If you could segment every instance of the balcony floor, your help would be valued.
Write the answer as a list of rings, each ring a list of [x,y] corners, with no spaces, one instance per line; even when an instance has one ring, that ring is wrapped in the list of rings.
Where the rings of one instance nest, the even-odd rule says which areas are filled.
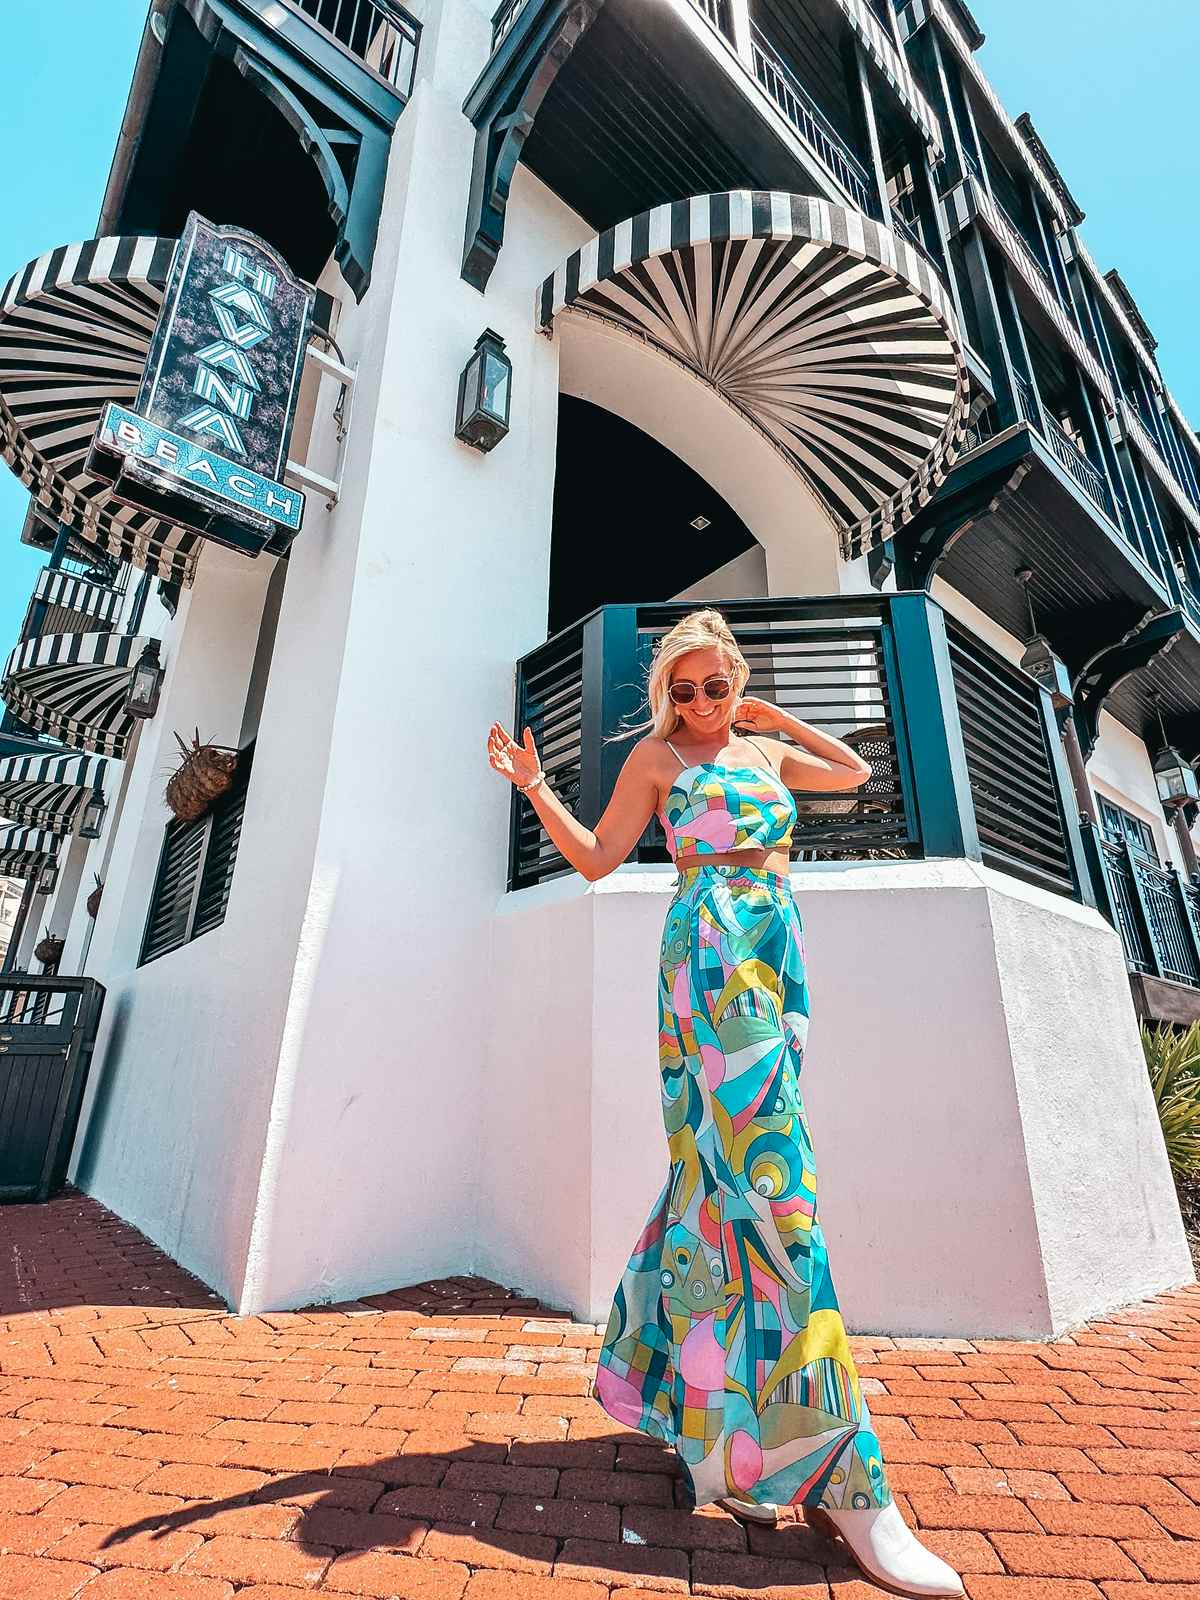
[[[131,1227],[88,1198],[71,1191],[47,1205],[5,1208],[6,1251],[0,1266],[0,1597],[9,1600],[294,1600],[311,1593],[435,1600],[652,1600],[667,1593],[733,1597],[785,1592],[814,1600],[864,1600],[880,1591],[855,1581],[833,1545],[785,1514],[778,1530],[748,1530],[720,1512],[678,1510],[671,1454],[609,1422],[586,1394],[599,1331],[478,1278],[453,1278],[306,1312],[238,1318]],[[1200,1285],[1145,1301],[1053,1343],[872,1338],[852,1340],[900,1503],[927,1543],[962,1571],[972,1600],[1114,1600],[1193,1593],[1200,1567]]]

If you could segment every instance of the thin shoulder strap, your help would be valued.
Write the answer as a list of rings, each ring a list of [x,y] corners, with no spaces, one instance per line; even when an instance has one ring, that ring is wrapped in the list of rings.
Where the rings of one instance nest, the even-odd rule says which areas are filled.
[[[673,744],[668,740],[664,740],[668,747],[680,762],[681,769],[686,770],[688,764]]]
[[[778,778],[778,773],[768,753],[764,750],[765,763],[767,770]],[[746,735],[747,741],[753,743],[761,749],[760,741],[754,736]]]

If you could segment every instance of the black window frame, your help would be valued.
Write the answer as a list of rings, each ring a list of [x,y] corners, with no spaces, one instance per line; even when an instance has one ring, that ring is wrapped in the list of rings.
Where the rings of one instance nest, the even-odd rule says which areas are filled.
[[[1101,831],[1109,842],[1119,845],[1127,841],[1131,848],[1157,864],[1159,860],[1157,840],[1152,826],[1144,819],[1129,811],[1105,795],[1097,795],[1099,806]]]
[[[239,751],[236,771],[230,789],[210,806],[204,816],[191,823],[173,817],[165,827],[139,951],[138,968],[156,961],[220,926],[225,916],[237,858],[254,750],[253,740]],[[181,920],[175,909],[175,926],[160,931],[157,926],[161,917],[171,912],[174,901],[186,899],[187,904]],[[169,893],[166,905],[162,898]]]

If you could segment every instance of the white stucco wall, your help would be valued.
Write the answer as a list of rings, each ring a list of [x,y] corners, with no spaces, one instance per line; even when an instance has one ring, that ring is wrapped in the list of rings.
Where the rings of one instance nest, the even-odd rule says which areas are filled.
[[[1041,1336],[1193,1276],[1138,1041],[1119,943],[1096,913],[966,862],[803,865],[792,872],[806,926],[814,1018],[802,1080],[819,1163],[819,1206],[843,1309],[853,1329],[897,1334]],[[655,978],[661,926],[674,880],[668,869],[626,868],[595,886],[573,877],[507,896],[497,923],[481,1173],[488,1228],[481,1231],[479,1269],[600,1319],[667,1171],[658,1095]],[[530,1009],[520,975],[536,970],[542,1005]]]
[[[764,596],[769,592],[766,554],[760,545],[756,545],[735,557],[674,597],[678,600],[706,603],[738,598],[752,598]]]
[[[272,922],[251,892],[251,872],[236,874],[224,926],[145,967],[136,967],[168,812],[161,796],[165,780],[179,762],[173,732],[235,743],[269,567],[211,546],[164,639],[165,678],[158,716],[143,726],[112,843],[106,885],[88,955],[87,972],[105,984],[107,995],[72,1164],[72,1180],[129,1220],[227,1297],[238,1281],[253,1205],[262,1135],[261,1101],[272,1052],[258,1031],[259,954]],[[247,826],[268,796],[254,784],[247,807]]]

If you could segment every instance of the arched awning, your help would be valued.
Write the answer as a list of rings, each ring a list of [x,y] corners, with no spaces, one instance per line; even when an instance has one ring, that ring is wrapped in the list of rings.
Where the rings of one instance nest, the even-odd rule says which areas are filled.
[[[191,582],[201,536],[114,500],[110,487],[87,473],[84,463],[103,407],[111,401],[130,406],[135,399],[176,243],[170,239],[127,237],[84,241],[48,252],[14,275],[0,297],[0,453],[51,519],[68,524],[101,549],[169,581]]]
[[[123,758],[134,722],[125,709],[126,692],[140,653],[150,640],[122,634],[72,634],[36,636],[18,645],[7,660],[0,693],[11,711],[36,732],[54,735],[73,750]]]
[[[59,841],[55,834],[40,829],[24,827],[14,827],[0,830],[0,876],[27,878],[39,871],[46,861],[57,855]]]
[[[15,755],[0,760],[0,816],[14,823],[46,830],[58,835],[74,833],[77,814],[91,792],[103,784],[107,763],[106,759],[90,754],[57,750],[44,754]]]
[[[858,212],[787,192],[734,191],[700,196],[655,208],[598,235],[540,286],[537,323],[547,334],[563,312],[596,317],[647,343],[690,369],[768,438],[815,491],[840,530],[844,555],[851,559],[882,541],[935,493],[964,444],[969,382],[950,294],[922,254]]]

